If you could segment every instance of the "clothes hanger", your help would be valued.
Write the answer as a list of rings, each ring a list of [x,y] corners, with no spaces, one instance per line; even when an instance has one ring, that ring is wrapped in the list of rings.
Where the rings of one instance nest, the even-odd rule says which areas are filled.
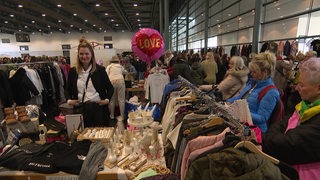
[[[224,119],[220,117],[216,116],[214,117],[208,121],[208,122],[203,125],[201,125],[201,127],[206,129],[212,127],[216,125],[220,125],[224,123]]]
[[[279,160],[263,152],[259,149],[258,148],[257,146],[250,141],[242,141],[238,143],[237,143],[235,147],[233,147],[238,149],[241,148],[245,148],[254,153],[260,154],[261,155],[269,160],[273,163],[275,164],[279,164],[280,162]]]
[[[176,98],[175,101],[198,101],[199,99],[194,95],[190,95],[192,96],[182,97]]]

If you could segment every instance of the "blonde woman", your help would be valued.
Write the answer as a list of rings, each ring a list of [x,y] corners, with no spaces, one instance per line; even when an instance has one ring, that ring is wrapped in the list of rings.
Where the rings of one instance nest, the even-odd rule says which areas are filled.
[[[245,87],[246,83],[248,80],[249,69],[245,66],[243,59],[239,56],[234,56],[230,59],[229,64],[229,70],[227,71],[223,81],[213,88],[217,88],[218,92],[222,93],[222,97],[224,101],[225,100],[239,94],[244,87]],[[214,87],[211,85],[203,85],[199,87],[202,90],[210,90]]]
[[[247,100],[252,118],[253,124],[259,127],[263,133],[268,130],[268,122],[275,107],[280,97],[279,92],[276,88],[270,88],[260,100],[258,98],[260,92],[270,85],[274,85],[271,76],[275,69],[276,59],[275,55],[272,53],[266,52],[264,53],[260,53],[254,56],[252,60],[249,64],[250,73],[252,77],[249,81],[246,86],[239,95],[226,100],[229,102],[233,102],[239,99],[247,99]]]
[[[83,107],[82,115],[83,113],[84,127],[100,127],[109,126],[110,120],[108,109],[108,104],[113,94],[114,90],[104,67],[97,64],[92,46],[83,36],[80,40],[78,47],[78,52],[76,66],[71,68],[69,72],[68,79],[67,89],[69,94],[68,104],[75,106],[79,106],[81,103]]]
[[[213,85],[216,84],[216,74],[218,73],[218,69],[216,61],[214,60],[214,56],[213,52],[207,52],[205,60],[201,62],[201,66],[202,66],[207,76],[204,79],[204,84],[209,84]]]

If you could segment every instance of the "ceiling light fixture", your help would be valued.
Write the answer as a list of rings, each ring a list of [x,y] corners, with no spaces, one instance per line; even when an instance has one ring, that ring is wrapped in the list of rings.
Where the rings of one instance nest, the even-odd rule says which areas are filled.
[[[99,5],[98,3],[94,6],[99,7],[100,7],[100,3]]]
[[[105,13],[106,16],[110,14],[106,13]]]
[[[115,19],[111,19],[111,22],[115,21],[113,20]]]
[[[32,21],[32,23],[35,23],[35,21]]]
[[[134,2],[133,6],[136,7],[139,5],[135,3]]]
[[[73,16],[77,16],[76,12],[75,14],[74,12]]]
[[[10,17],[14,17],[13,13],[12,15],[11,13]]]
[[[43,17],[47,16],[45,15],[47,14],[42,14]]]
[[[21,8],[24,6],[21,4],[19,4],[18,7]]]
[[[140,19],[137,19],[138,22],[140,22]]]
[[[48,25],[47,27],[50,28],[52,26]]]
[[[88,22],[88,20],[86,19],[83,21]]]
[[[57,4],[57,7],[62,7],[62,5],[61,4]]]
[[[63,21],[59,20],[57,21],[60,23]]]
[[[139,14],[140,13],[136,13],[137,17]]]
[[[21,32],[20,28],[18,31]]]
[[[97,25],[93,24],[94,27]]]
[[[119,26],[119,24],[114,25],[117,26]]]
[[[28,26],[24,26],[24,28],[28,28]]]

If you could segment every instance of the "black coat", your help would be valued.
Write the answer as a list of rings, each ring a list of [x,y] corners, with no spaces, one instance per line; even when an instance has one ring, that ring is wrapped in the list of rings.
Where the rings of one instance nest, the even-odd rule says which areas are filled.
[[[12,106],[13,102],[13,98],[11,88],[8,79],[7,75],[2,71],[0,69],[0,96],[1,102],[3,106],[4,107],[8,107]]]
[[[113,94],[114,90],[114,89],[108,77],[105,69],[103,66],[97,65],[97,67],[95,71],[91,73],[91,80],[94,87],[98,93],[101,99],[102,100],[106,99],[106,98],[110,100]],[[77,84],[78,74],[75,67],[74,67],[70,69],[68,77],[68,81],[67,88],[69,95],[69,99],[74,99],[74,100],[78,99],[78,93]]]
[[[25,105],[26,101],[30,100],[31,98],[31,94],[36,95],[40,94],[39,93],[39,92],[33,83],[28,77],[26,74],[26,70],[23,68],[19,68],[16,72],[9,80],[13,94],[14,99],[17,105]]]
[[[287,127],[288,121],[279,121],[270,127],[269,131],[263,135],[263,141],[262,143],[263,147],[263,151],[272,156],[287,163],[292,164],[299,164],[316,162],[320,162],[320,114],[318,114],[303,123],[299,125],[295,128],[290,130],[285,134],[284,133]]]

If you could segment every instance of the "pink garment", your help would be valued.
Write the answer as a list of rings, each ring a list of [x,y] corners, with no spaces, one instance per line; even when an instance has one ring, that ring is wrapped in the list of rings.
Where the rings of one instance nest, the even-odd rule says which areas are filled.
[[[216,148],[222,147],[224,145],[223,143],[223,139],[225,138],[222,139],[211,145],[203,148],[199,149],[196,150],[191,153],[190,154],[187,161],[186,166],[187,167],[186,172],[186,174],[189,167],[193,160],[195,160],[200,154],[204,153],[209,150]]]
[[[288,121],[288,125],[286,130],[285,132],[286,134],[288,130],[296,128],[299,122],[300,116],[298,112],[296,111],[295,110],[293,114]]]
[[[316,162],[314,163],[303,164],[297,165],[292,165],[292,167],[296,169],[299,175],[299,179],[302,180],[312,180],[319,179],[320,169],[320,162]]]
[[[255,134],[257,142],[261,144],[262,142],[262,132],[260,128],[257,126],[251,125],[249,126],[250,128]],[[253,126],[255,127],[250,127]]]
[[[65,116],[61,115],[57,116],[55,116],[54,119],[60,123],[66,126],[66,120]]]
[[[181,180],[183,180],[186,174],[186,172],[188,168],[186,165],[187,165],[187,161],[189,157],[190,154],[194,151],[211,145],[225,138],[225,133],[230,131],[229,127],[228,129],[227,127],[223,132],[217,135],[209,136],[200,136],[188,142],[184,151],[184,152],[181,165]]]
[[[295,165],[292,165],[292,167],[296,169],[299,175],[299,179],[302,180],[308,180],[315,179],[319,179],[320,169],[320,162],[314,162],[316,163],[311,163]],[[288,121],[288,125],[286,130],[285,133],[291,129],[293,129],[297,127],[299,123],[300,116],[298,112],[296,111],[295,110],[293,114]]]

